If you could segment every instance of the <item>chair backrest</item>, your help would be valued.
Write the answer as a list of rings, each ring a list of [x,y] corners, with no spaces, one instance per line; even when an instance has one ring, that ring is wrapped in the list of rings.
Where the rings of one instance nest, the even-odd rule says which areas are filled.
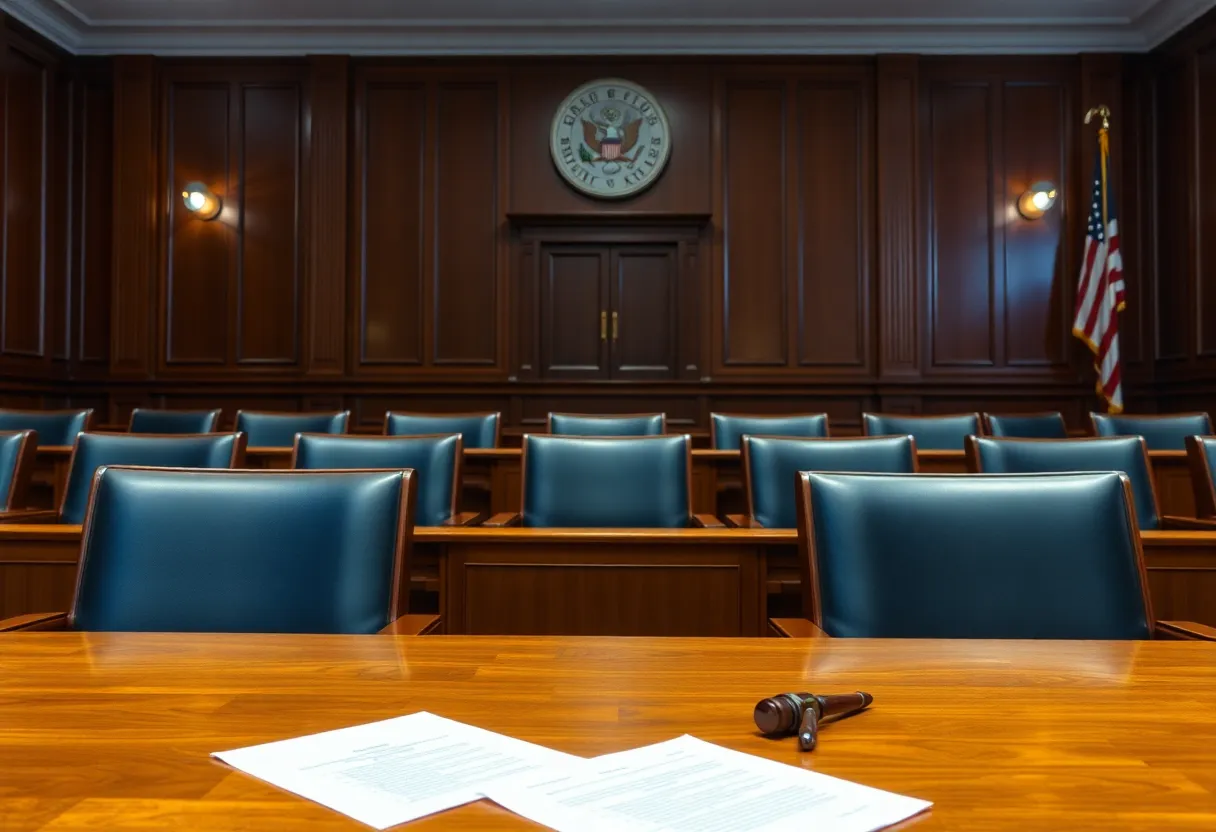
[[[1184,450],[1186,436],[1212,434],[1211,420],[1207,413],[1189,413],[1154,415],[1105,414],[1091,412],[1090,416],[1095,436],[1103,437],[1118,436],[1142,436],[1148,449],[1152,451],[1175,450]]]
[[[968,440],[967,456],[969,471],[988,474],[1017,474],[1113,471],[1125,474],[1130,480],[1139,529],[1156,530],[1160,525],[1154,482],[1143,440],[1136,436],[1105,438],[1079,438],[1062,440],[1004,439],[977,437]]]
[[[165,410],[134,408],[131,413],[128,429],[129,433],[162,434],[197,434],[215,432],[221,412],[220,408],[207,411]]]
[[[71,524],[83,523],[94,473],[99,467],[117,465],[151,466],[173,468],[239,468],[244,464],[245,437],[242,433],[182,434],[166,435],[106,433],[83,433],[78,436],[73,450],[59,512],[61,522]]]
[[[813,414],[797,414],[781,416],[711,413],[711,447],[718,450],[740,450],[740,439],[745,435],[757,435],[777,437],[827,437],[829,433],[829,421],[827,413]]]
[[[416,493],[415,523],[420,526],[437,526],[456,513],[461,479],[462,439],[459,434],[432,436],[338,436],[318,434],[301,434],[296,437],[292,460],[292,469],[410,469],[414,471],[413,486]]]
[[[984,432],[991,436],[1006,438],[1030,438],[1059,439],[1068,438],[1068,430],[1061,412],[1051,412],[1016,414],[983,414]]]
[[[1216,449],[1216,437],[1200,436],[1186,437],[1186,445],[1197,516],[1201,518],[1216,518]]]
[[[877,638],[1151,639],[1152,618],[1141,546],[1128,481],[1121,473],[1109,472],[1010,476],[803,473],[799,475],[799,540],[805,571],[809,572],[815,621],[831,636]]]
[[[292,447],[296,435],[302,433],[342,434],[346,433],[350,411],[315,413],[285,413],[238,410],[236,416],[235,430],[246,434],[248,447]]]
[[[35,430],[38,435],[38,444],[42,447],[64,447],[73,445],[77,434],[93,429],[94,413],[93,409],[68,410],[31,411],[0,409],[0,431]]]
[[[0,503],[0,510],[6,511],[26,508],[30,478],[34,467],[38,437],[36,432],[31,430],[20,431],[0,431]]]
[[[596,437],[636,437],[659,436],[666,434],[666,417],[664,413],[644,414],[602,415],[557,413],[549,412],[547,420],[548,433],[552,435]]]
[[[921,416],[897,414],[863,413],[863,434],[869,436],[892,435],[912,435],[915,439],[918,450],[963,450],[965,437],[983,433],[979,413],[971,413],[934,416]]]
[[[744,482],[749,516],[765,528],[796,528],[795,475],[801,471],[860,472],[873,473],[917,473],[916,444],[911,436],[890,436],[829,439],[825,438],[790,438],[747,435],[742,440]]]
[[[464,448],[485,449],[498,447],[500,436],[501,412],[450,414],[436,414],[401,412],[387,412],[386,416],[384,434],[390,436],[429,436],[451,434],[461,434]]]
[[[69,621],[75,630],[96,631],[343,633],[377,633],[402,611],[407,600],[408,546],[412,536],[410,471],[221,471],[104,467],[97,472],[84,528],[76,591]]]
[[[599,527],[676,528],[691,525],[691,439],[683,435],[632,438],[525,435],[523,441],[522,524],[535,527]]]

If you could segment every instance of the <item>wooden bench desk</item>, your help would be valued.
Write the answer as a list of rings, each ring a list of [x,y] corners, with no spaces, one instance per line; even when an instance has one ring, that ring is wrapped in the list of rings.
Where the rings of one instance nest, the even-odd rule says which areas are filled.
[[[627,530],[430,527],[415,531],[414,588],[437,590],[447,632],[489,633],[562,630],[566,632],[755,635],[763,634],[766,594],[798,593],[797,536],[793,530],[733,529]],[[74,589],[80,538],[80,526],[0,525],[0,617],[68,609]],[[1155,617],[1168,620],[1188,620],[1216,626],[1216,532],[1144,532],[1143,539]],[[611,599],[634,598],[622,605]]]
[[[0,636],[0,826],[5,832],[180,829],[314,832],[365,831],[361,824],[217,763],[209,753],[380,720],[424,710],[579,756],[619,751],[691,733],[711,743],[934,802],[931,811],[906,825],[909,829],[1056,832],[1063,830],[1212,830],[1216,821],[1216,645],[1196,642],[1091,642],[399,637],[29,633]],[[800,754],[793,739],[769,740],[756,735],[751,714],[756,700],[785,691],[844,692],[862,689],[875,696],[869,711],[823,727],[816,752]],[[538,828],[483,800],[401,827],[409,831]]]

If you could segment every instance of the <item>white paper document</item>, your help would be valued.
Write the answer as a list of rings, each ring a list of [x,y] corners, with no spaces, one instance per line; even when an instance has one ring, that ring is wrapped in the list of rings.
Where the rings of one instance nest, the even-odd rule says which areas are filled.
[[[599,757],[560,771],[538,771],[489,785],[486,795],[509,810],[560,832],[793,832],[871,832],[897,823],[930,807],[929,803],[723,748],[686,736],[662,743]]]
[[[383,829],[482,798],[486,786],[498,778],[524,775],[548,768],[548,776],[586,762],[580,758],[420,711],[411,715],[313,735],[212,754],[230,766],[376,828]]]

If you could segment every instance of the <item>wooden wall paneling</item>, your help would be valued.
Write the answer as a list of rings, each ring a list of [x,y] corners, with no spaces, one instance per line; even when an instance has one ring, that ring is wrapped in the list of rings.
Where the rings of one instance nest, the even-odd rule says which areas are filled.
[[[73,190],[73,125],[75,114],[73,98],[75,82],[70,67],[60,62],[50,74],[49,109],[47,120],[48,140],[47,144],[48,162],[45,180],[47,196],[44,229],[46,251],[45,268],[46,356],[53,363],[49,370],[57,376],[67,374],[71,356],[69,286],[73,256],[74,218],[71,207],[75,197]]]
[[[1190,59],[1162,58],[1158,84],[1157,133],[1159,138],[1158,155],[1158,269],[1157,300],[1158,318],[1162,323],[1157,332],[1156,358],[1159,363],[1185,363],[1192,352],[1194,319],[1190,276],[1194,274],[1192,213],[1193,207],[1192,183],[1194,179],[1194,78]]]
[[[1127,341],[1120,344],[1121,356],[1126,363],[1125,383],[1133,390],[1149,388],[1154,378],[1154,345],[1157,326],[1157,233],[1156,147],[1157,137],[1155,111],[1156,101],[1155,67],[1147,55],[1121,59],[1122,100],[1121,149],[1116,151],[1116,163],[1119,168],[1119,189],[1115,194],[1120,216],[1120,229],[1127,241],[1123,248],[1124,274],[1127,296],[1127,308],[1121,317],[1120,328],[1128,331]]]
[[[540,331],[538,314],[541,308],[540,287],[542,260],[542,249],[539,241],[513,239],[513,248],[517,265],[513,281],[514,287],[512,297],[515,308],[514,322],[515,336],[514,340],[516,359],[514,366],[519,370],[512,380],[538,378],[540,371]]]
[[[77,252],[72,273],[73,346],[76,372],[90,373],[108,368],[110,350],[111,280],[113,231],[114,147],[113,94],[108,65],[83,72],[76,87],[77,115],[75,122],[76,140],[74,158],[76,172],[73,213]]]
[[[425,198],[431,175],[423,154],[433,115],[420,81],[362,73],[355,84],[355,181],[353,186],[351,289],[353,299],[350,329],[355,339],[352,348],[356,371],[382,371],[390,367],[418,367],[424,363],[430,316],[425,314],[430,283],[425,280],[432,201]]]
[[[937,372],[971,368],[992,368],[997,362],[993,311],[995,271],[993,216],[995,135],[992,127],[999,89],[988,79],[959,80],[948,78],[930,78],[922,103],[927,119],[925,157],[929,201],[924,215],[930,224],[926,286],[929,314],[927,338],[929,369]]]
[[[342,376],[346,369],[346,317],[347,277],[349,132],[350,128],[350,58],[326,55],[309,57],[308,133],[305,141],[310,197],[307,203],[306,290],[304,300],[306,369],[310,376]]]
[[[680,241],[677,252],[679,285],[676,293],[679,299],[677,324],[678,334],[677,359],[678,377],[694,381],[699,378],[702,364],[702,311],[702,288],[710,283],[708,270],[703,268],[707,259],[701,256],[701,240]]]
[[[1076,275],[1067,269],[1069,244],[1064,238],[1066,207],[1074,203],[1084,205],[1085,199],[1069,198],[1069,184],[1075,180],[1067,161],[1066,120],[1076,117],[1066,87],[1056,82],[1006,82],[1002,91],[1002,146],[1004,150],[1003,180],[997,192],[997,216],[1003,215],[1004,247],[1002,312],[1005,362],[1009,367],[1061,369],[1069,374],[1071,311],[1069,284]],[[1035,182],[1043,180],[1056,183],[1060,195],[1055,207],[1038,220],[1026,220],[1015,211],[1018,198]]]
[[[434,259],[432,267],[433,364],[450,367],[504,368],[499,346],[499,331],[505,280],[500,280],[498,236],[500,224],[498,166],[499,144],[503,139],[499,116],[499,84],[492,81],[439,82],[435,89],[435,135],[433,140],[434,188]]]
[[[47,237],[45,233],[47,216],[48,130],[51,78],[46,63],[13,39],[6,39],[3,58],[4,85],[3,280],[2,302],[3,316],[0,322],[0,354],[7,358],[41,359],[46,351],[46,323]]]
[[[241,193],[238,266],[236,274],[235,361],[239,364],[295,366],[299,363],[299,332],[302,279],[301,197],[304,190],[302,148],[304,121],[302,89],[300,82],[255,82],[239,84],[239,142],[237,146],[238,181]]]
[[[113,375],[125,377],[147,377],[153,369],[154,297],[154,267],[157,242],[155,233],[159,190],[156,184],[158,145],[156,141],[157,98],[156,85],[158,60],[150,56],[120,56],[113,59],[113,123],[114,127],[113,196],[112,286],[110,370]]]
[[[871,370],[870,297],[873,215],[871,158],[873,153],[871,102],[872,79],[867,71],[844,77],[804,78],[795,85],[790,166],[798,176],[790,195],[796,200],[792,238],[796,243],[791,291],[790,351],[796,367],[813,368],[818,373],[867,373]]]
[[[877,209],[878,334],[880,375],[884,378],[916,378],[920,371],[921,270],[920,233],[927,226],[918,220],[920,142],[919,117],[919,59],[912,56],[880,56],[876,62],[876,146]]]
[[[239,302],[233,291],[233,272],[237,265],[235,239],[241,214],[238,164],[232,159],[232,135],[240,131],[241,94],[226,77],[192,72],[166,78],[164,114],[164,197],[166,213],[161,302],[163,327],[162,366],[207,365],[222,368],[230,361],[229,336]],[[198,219],[185,208],[181,197],[185,184],[199,180],[223,201],[223,212],[211,222]]]
[[[787,82],[780,80],[727,79],[722,92],[723,175],[720,217],[723,239],[719,292],[715,292],[714,335],[722,340],[714,362],[718,373],[745,372],[784,367],[789,363],[787,274],[786,193],[789,179],[786,167],[787,105]]]
[[[1192,185],[1195,195],[1193,206],[1194,240],[1192,281],[1195,293],[1195,356],[1202,364],[1211,364],[1216,357],[1216,284],[1216,223],[1216,162],[1211,151],[1216,144],[1216,41],[1195,52],[1193,82],[1195,86],[1194,109],[1194,161],[1195,169]]]

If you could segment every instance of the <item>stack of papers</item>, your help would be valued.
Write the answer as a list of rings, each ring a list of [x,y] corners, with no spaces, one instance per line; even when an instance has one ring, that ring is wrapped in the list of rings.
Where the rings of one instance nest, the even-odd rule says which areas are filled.
[[[212,755],[232,767],[381,830],[486,797],[522,816],[561,832],[780,832],[812,828],[819,832],[871,832],[897,823],[929,808],[929,803],[723,748],[688,736],[587,760],[423,712],[374,723]]]

